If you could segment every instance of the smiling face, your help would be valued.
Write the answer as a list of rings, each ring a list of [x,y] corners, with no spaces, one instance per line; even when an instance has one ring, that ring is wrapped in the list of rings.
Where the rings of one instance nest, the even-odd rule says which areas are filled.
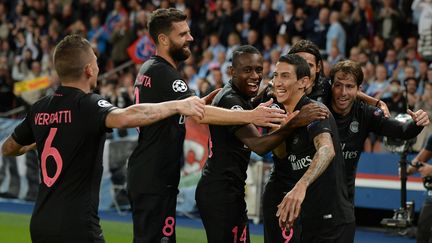
[[[349,113],[356,98],[359,87],[353,74],[342,72],[344,71],[339,71],[335,73],[335,74],[332,86],[332,107],[335,112],[341,115],[345,115]]]
[[[193,37],[191,35],[189,27],[186,21],[179,22],[172,22],[172,29],[168,36],[169,42],[169,49],[168,51],[171,57],[176,61],[180,62],[185,60],[191,55],[191,51],[189,48],[190,43],[193,41]]]
[[[294,65],[283,62],[278,62],[275,67],[273,82],[275,91],[274,91],[278,102],[284,104],[287,108],[292,102],[290,101],[296,100],[304,94],[305,86],[310,77],[305,77],[299,80],[297,78],[295,67]]]
[[[232,79],[235,86],[239,89],[242,94],[246,95],[251,98],[256,96],[263,76],[263,57],[259,54],[243,53],[237,60],[232,68]]]

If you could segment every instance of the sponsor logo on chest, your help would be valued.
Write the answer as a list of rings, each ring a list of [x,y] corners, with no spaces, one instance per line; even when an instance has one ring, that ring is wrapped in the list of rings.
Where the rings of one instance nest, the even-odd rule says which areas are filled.
[[[305,168],[309,167],[312,160],[310,156],[309,155],[305,157],[301,158],[297,158],[296,155],[290,154],[287,159],[291,164],[293,172],[294,171],[301,170]]]

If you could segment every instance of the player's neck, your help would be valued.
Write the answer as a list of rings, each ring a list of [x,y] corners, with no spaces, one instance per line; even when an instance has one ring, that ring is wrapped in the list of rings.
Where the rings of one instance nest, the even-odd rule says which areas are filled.
[[[158,50],[157,49],[156,55],[157,55],[161,57],[171,64],[176,70],[177,68],[178,62],[174,61],[174,59],[167,53],[169,52]]]
[[[296,94],[292,96],[283,103],[284,106],[286,111],[291,112],[293,112],[296,106],[301,98],[304,94],[304,93],[297,92]]]
[[[62,80],[61,85],[67,87],[71,87],[76,88],[81,90],[85,93],[90,93],[91,91],[91,89],[88,83],[82,82],[76,81],[78,82],[63,82]]]

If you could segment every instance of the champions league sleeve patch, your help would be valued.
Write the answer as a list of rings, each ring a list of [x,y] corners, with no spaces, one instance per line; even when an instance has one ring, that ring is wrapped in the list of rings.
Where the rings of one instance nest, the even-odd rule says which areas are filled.
[[[307,130],[311,130],[309,129],[316,127],[319,123],[319,121],[317,120],[312,122],[308,125],[307,126]]]
[[[235,105],[230,108],[232,110],[243,110],[243,108],[239,105]]]
[[[376,108],[374,112],[373,111],[373,115],[378,117],[379,116],[383,115],[383,111],[379,108]]]
[[[112,104],[105,100],[99,100],[97,103],[99,107],[106,108],[104,107],[109,107],[113,106]]]
[[[182,92],[180,93],[186,92],[188,88],[186,83],[182,80],[178,79],[179,80],[175,80],[172,85],[172,88],[174,92]]]

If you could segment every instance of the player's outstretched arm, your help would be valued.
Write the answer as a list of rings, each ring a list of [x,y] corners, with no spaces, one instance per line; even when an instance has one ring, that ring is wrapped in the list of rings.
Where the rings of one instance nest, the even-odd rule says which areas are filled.
[[[148,125],[178,113],[187,116],[194,116],[202,118],[204,113],[204,100],[194,96],[183,100],[171,101],[153,104],[147,103],[133,105],[123,109],[115,109],[107,115],[106,122],[106,126],[110,128],[119,128],[138,127]]]
[[[428,119],[428,114],[424,111],[420,109],[419,111],[413,112],[410,110],[408,110],[408,114],[412,117],[413,121],[404,123],[392,118],[384,119],[379,127],[375,128],[374,132],[375,132],[381,135],[393,138],[397,138],[406,140],[411,139],[418,135],[422,131],[424,127],[430,124],[429,117]]]
[[[258,126],[269,127],[279,127],[279,124],[281,124],[287,116],[283,110],[276,108],[271,108],[267,107],[273,102],[271,100],[259,106],[253,110],[230,110],[222,108],[211,106],[205,106],[205,116],[201,119],[194,117],[193,118],[200,123],[208,124],[221,125],[239,125],[252,123]]]
[[[289,129],[282,130],[278,130],[270,134],[265,135],[261,136],[261,135],[255,126],[251,124],[247,124],[249,125],[244,126],[236,131],[235,136],[240,140],[253,151],[258,154],[262,155],[268,152],[279,145],[285,138],[286,134],[283,132]],[[295,129],[289,124],[291,124],[290,120],[294,118],[300,111],[296,111],[288,115],[286,122],[287,122],[286,127],[291,127],[291,131]]]
[[[278,210],[276,216],[279,217],[279,223],[280,227],[292,226],[295,220],[299,215],[301,209],[301,205],[305,197],[306,191],[309,185],[313,183],[328,167],[335,155],[334,147],[330,133],[321,133],[314,138],[314,143],[316,150],[317,150],[309,167],[305,173],[296,184],[292,190],[286,194],[282,201],[278,206]]]
[[[5,141],[2,146],[2,155],[5,156],[18,156],[23,154],[27,152],[36,148],[36,143],[34,143],[30,145],[25,146],[18,144],[12,136],[9,136]]]
[[[328,109],[324,106],[317,103],[312,103],[302,107],[301,111],[296,111],[288,115],[281,128],[267,135],[261,136],[255,127],[251,125],[244,127],[238,130],[235,135],[246,145],[253,151],[261,155],[266,153],[275,148],[288,136],[297,128],[305,126],[316,120],[320,120],[328,118],[329,113]]]

